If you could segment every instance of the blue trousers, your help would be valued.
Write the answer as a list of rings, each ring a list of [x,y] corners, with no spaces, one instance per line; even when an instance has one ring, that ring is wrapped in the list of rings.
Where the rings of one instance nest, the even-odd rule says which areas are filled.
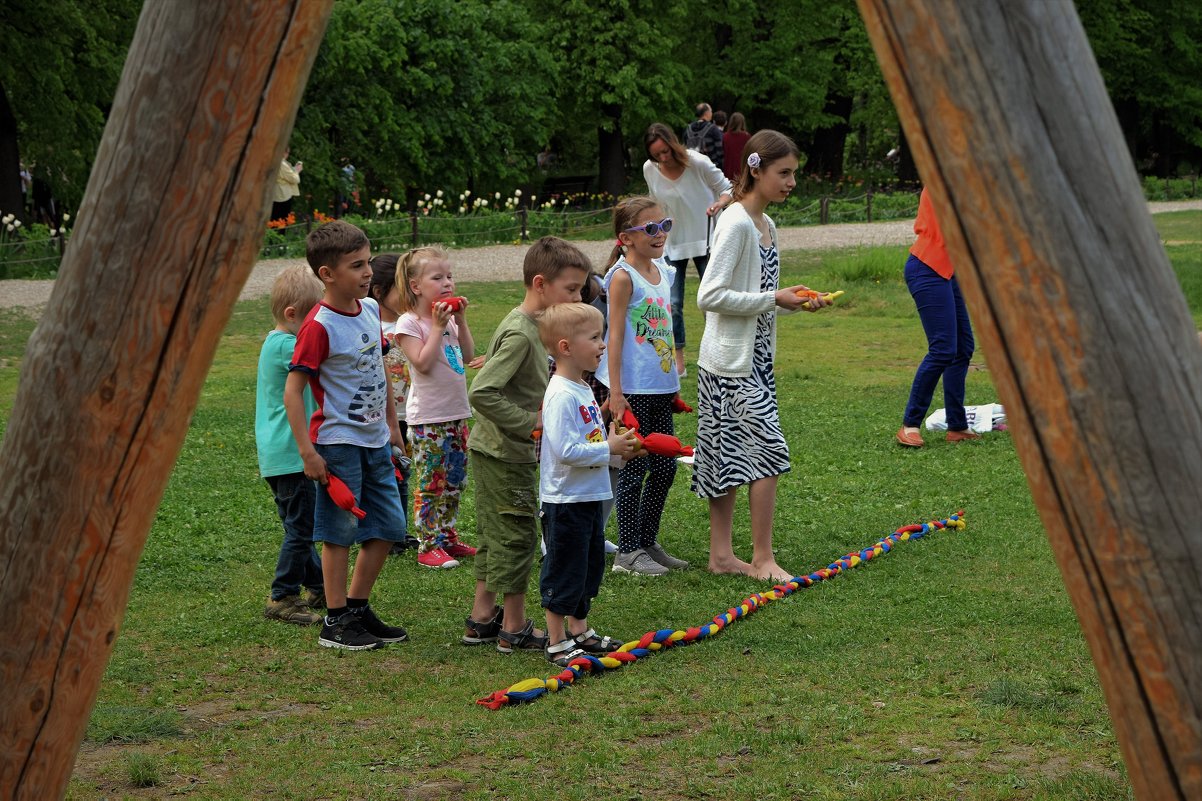
[[[964,431],[967,427],[964,405],[966,375],[975,345],[969,318],[956,278],[945,279],[912,254],[905,265],[905,281],[916,305],[928,343],[928,352],[916,371],[903,420],[905,426],[919,427],[931,403],[935,388],[942,376],[948,430]]]
[[[685,345],[685,328],[683,314],[686,277],[686,269],[690,258],[668,261],[676,271],[671,293],[672,318],[674,343],[675,349],[683,349]],[[703,276],[708,262],[709,254],[691,258],[698,273],[699,278]]]
[[[283,540],[271,589],[271,600],[298,594],[302,585],[315,592],[323,590],[323,576],[319,557],[312,539],[316,490],[315,484],[302,473],[266,477],[266,481],[271,489],[284,530]]]

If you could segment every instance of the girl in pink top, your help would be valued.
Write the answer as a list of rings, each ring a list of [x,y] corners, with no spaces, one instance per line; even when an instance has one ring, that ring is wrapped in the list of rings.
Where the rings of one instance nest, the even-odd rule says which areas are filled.
[[[453,297],[455,289],[448,253],[439,246],[417,248],[406,253],[397,264],[397,285],[404,288],[401,299],[404,312],[397,321],[396,337],[410,365],[410,391],[407,401],[407,416],[414,453],[413,467],[414,491],[413,521],[421,543],[417,560],[420,565],[433,568],[457,568],[459,558],[475,555],[476,549],[460,542],[456,527],[459,499],[466,480],[469,405],[465,372],[466,364],[473,358],[474,344],[466,319],[466,301],[454,311],[447,300]]]

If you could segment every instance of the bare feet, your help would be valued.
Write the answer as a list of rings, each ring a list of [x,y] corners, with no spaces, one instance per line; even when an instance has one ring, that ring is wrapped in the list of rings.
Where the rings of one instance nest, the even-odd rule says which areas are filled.
[[[787,581],[795,576],[783,568],[773,560],[763,565],[749,565],[752,571],[747,574],[759,579],[778,581]]]
[[[752,570],[752,566],[748,563],[743,561],[732,555],[728,558],[716,558],[711,555],[708,568],[711,573],[720,575],[727,574],[753,575]]]

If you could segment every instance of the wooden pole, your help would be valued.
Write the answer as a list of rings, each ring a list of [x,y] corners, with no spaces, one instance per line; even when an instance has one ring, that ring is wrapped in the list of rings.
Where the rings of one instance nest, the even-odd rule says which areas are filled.
[[[1137,798],[1154,800],[1202,798],[1202,356],[1183,295],[1147,211],[1140,185],[1087,40],[1070,0],[857,0],[907,136],[935,207],[1048,536],[1094,659]]]
[[[268,213],[270,189],[333,1],[210,0],[203,2],[148,3],[143,10],[55,291],[29,344],[0,457],[0,605],[7,621],[0,663],[0,788],[5,798],[44,799],[63,795],[128,598],[135,568],[220,337],[257,253]]]

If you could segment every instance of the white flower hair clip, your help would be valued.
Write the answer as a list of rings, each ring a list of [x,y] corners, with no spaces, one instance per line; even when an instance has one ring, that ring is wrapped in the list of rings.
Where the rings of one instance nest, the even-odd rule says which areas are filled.
[[[748,155],[746,163],[751,168],[756,168],[760,166],[761,162],[760,156],[757,152],[753,152]]]

